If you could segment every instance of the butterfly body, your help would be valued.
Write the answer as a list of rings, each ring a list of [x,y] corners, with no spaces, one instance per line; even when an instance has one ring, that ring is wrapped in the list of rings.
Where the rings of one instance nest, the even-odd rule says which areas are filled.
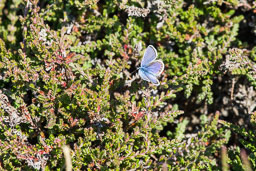
[[[162,73],[164,69],[164,65],[162,61],[160,60],[155,60],[157,56],[157,52],[155,48],[151,45],[149,45],[146,50],[142,59],[141,65],[139,68],[139,73],[140,77],[144,80],[152,83],[157,86],[160,84],[158,78],[157,80],[157,76],[158,76]]]

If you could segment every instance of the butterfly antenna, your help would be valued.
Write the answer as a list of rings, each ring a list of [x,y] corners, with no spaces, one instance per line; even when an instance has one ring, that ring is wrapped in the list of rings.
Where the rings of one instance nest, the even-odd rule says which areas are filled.
[[[131,73],[132,74],[138,70],[140,68],[138,68]]]

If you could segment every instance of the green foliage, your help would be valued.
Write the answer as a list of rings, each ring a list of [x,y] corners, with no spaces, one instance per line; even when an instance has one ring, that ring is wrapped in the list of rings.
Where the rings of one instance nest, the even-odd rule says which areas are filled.
[[[25,0],[0,1],[0,132],[0,146],[1,170],[61,170],[66,166],[61,146],[70,145],[73,170],[151,170],[155,169],[184,170],[219,170],[223,168],[246,170],[256,168],[255,120],[256,116],[256,102],[254,98],[256,83],[256,70],[255,66],[256,44],[250,37],[256,30],[255,12],[256,2],[231,0],[225,1],[204,1],[188,2],[181,0],[174,1],[154,0],[150,1],[140,0],[105,1],[93,0],[47,1]],[[160,78],[161,85],[157,87],[138,78],[133,73],[139,65],[144,51],[149,44],[155,45],[158,53],[158,58],[164,61],[165,69]],[[251,32],[243,33],[243,27],[250,28]],[[225,81],[232,81],[231,89]],[[222,146],[227,146],[227,150],[221,152]],[[245,79],[249,82],[243,83],[238,79]],[[249,35],[248,40],[243,37]],[[240,124],[241,119],[245,125]]]

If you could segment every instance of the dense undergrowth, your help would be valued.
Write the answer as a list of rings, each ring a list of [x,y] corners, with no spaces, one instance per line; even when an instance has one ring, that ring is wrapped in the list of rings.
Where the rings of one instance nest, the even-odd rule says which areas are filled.
[[[65,162],[62,146],[69,145],[73,170],[143,170],[251,170],[256,170],[256,64],[256,1],[222,0],[193,1],[149,0],[111,0],[107,1],[97,0],[25,0],[2,0],[0,4],[0,90],[0,164],[1,170],[64,170]],[[155,86],[139,78],[135,71],[139,65],[145,49],[150,44],[157,48],[158,56],[165,64],[165,69],[160,78],[160,86]]]

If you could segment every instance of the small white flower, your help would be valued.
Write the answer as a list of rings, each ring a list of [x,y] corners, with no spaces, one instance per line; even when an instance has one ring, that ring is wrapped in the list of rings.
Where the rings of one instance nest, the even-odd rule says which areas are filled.
[[[45,29],[42,29],[39,33],[39,40],[46,41],[46,38],[47,34]]]

